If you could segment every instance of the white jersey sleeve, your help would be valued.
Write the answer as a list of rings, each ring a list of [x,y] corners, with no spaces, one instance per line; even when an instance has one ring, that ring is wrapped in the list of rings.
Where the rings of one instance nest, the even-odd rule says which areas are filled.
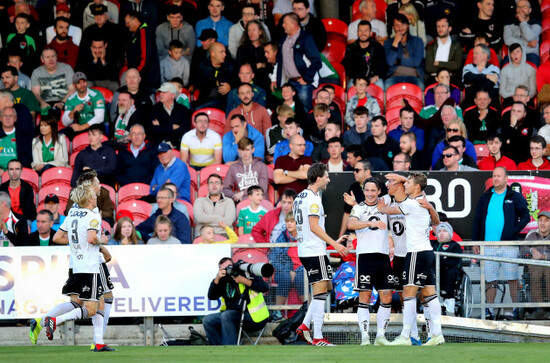
[[[99,214],[88,209],[78,208],[72,208],[68,214],[64,224],[68,227],[68,237],[71,250],[71,258],[73,262],[73,273],[99,273],[99,260],[100,258],[99,245],[88,243],[88,230],[96,231],[100,236],[101,230],[101,218]]]
[[[296,198],[293,205],[293,211],[297,226],[298,240],[298,257],[310,257],[326,255],[326,242],[310,230],[311,228],[309,221],[309,217],[315,217],[319,218],[319,226],[325,231],[325,216],[321,198],[319,195],[308,189],[304,189]]]
[[[422,197],[418,197],[415,199],[408,198],[400,204],[399,208],[405,216],[406,226],[407,252],[431,251],[432,249],[429,239],[430,223],[430,218],[429,211],[421,206],[418,200]]]

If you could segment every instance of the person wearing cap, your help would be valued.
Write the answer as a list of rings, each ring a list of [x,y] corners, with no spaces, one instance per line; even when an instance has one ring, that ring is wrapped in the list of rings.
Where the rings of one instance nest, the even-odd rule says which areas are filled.
[[[116,181],[115,175],[116,175],[117,156],[115,150],[107,142],[103,144],[102,139],[104,135],[104,130],[102,125],[94,124],[88,128],[88,136],[89,144],[86,148],[79,152],[75,160],[71,182],[71,186],[75,187],[78,179],[80,175],[84,170],[91,169],[95,170],[101,183],[106,184],[114,188]]]
[[[74,71],[70,66],[62,62],[58,62],[57,51],[51,48],[46,48],[42,51],[41,58],[43,65],[35,69],[31,76],[31,89],[38,101],[41,108],[46,108],[51,105],[57,111],[62,110],[69,96],[73,94],[75,90],[73,81]]]
[[[53,229],[53,214],[49,211],[44,209],[37,213],[37,219],[32,223],[35,227],[35,231],[29,235],[29,246],[52,246],[56,245],[53,241],[53,237],[57,231]]]
[[[10,179],[0,185],[0,190],[9,194],[11,201],[11,206],[13,211],[24,216],[29,222],[35,220],[36,216],[36,207],[34,201],[35,200],[33,187],[29,183],[21,179],[22,169],[22,165],[20,161],[16,159],[11,159],[7,165],[7,172]]]
[[[143,21],[142,14],[131,9],[124,17],[126,26],[130,33],[129,37],[126,44],[126,55],[125,60],[127,68],[135,68],[139,71],[144,82],[145,86],[157,88],[160,83],[160,73],[158,53],[157,51],[154,30],[153,26],[150,28],[148,24]]]
[[[180,7],[172,5],[168,7],[167,13],[166,17],[167,21],[159,25],[156,30],[156,38],[158,55],[160,60],[167,57],[171,41],[178,40],[183,44],[183,55],[190,62],[192,58],[196,43],[196,36],[193,27],[188,23],[183,20],[183,14]]]
[[[143,183],[149,185],[159,162],[156,150],[156,146],[149,143],[146,139],[146,135],[144,127],[140,123],[130,126],[128,136],[130,141],[126,147],[119,149],[117,157],[117,169],[116,171],[117,181],[120,186],[132,183]]]
[[[196,34],[200,34],[205,29],[213,29],[217,31],[218,35],[218,41],[226,47],[228,46],[228,38],[230,29],[234,24],[223,16],[222,17],[222,12],[224,9],[224,0],[208,0],[208,6],[209,16],[197,22],[195,29]],[[197,47],[201,47],[201,41],[199,38],[197,41]]]
[[[82,36],[82,29],[74,25],[70,25],[68,30],[68,34],[72,39],[73,43],[78,46],[80,43]],[[70,20],[71,14],[69,6],[65,3],[61,3],[56,6],[56,10],[55,12],[56,18],[62,17]],[[49,26],[46,30],[46,42],[49,43],[54,39],[56,35],[55,31],[54,26]]]
[[[530,265],[529,268],[530,280],[531,302],[535,303],[550,302],[550,268],[541,266]],[[538,221],[537,219],[538,228],[534,230],[529,231],[525,238],[526,241],[550,241],[550,211],[541,211],[538,215]],[[521,255],[526,258],[545,261],[550,260],[550,246],[546,245],[538,245],[536,246],[522,246],[521,251]],[[550,319],[550,309],[546,308],[536,308],[533,312],[526,314],[525,318],[529,320],[533,320]],[[543,282],[547,286],[543,291]]]
[[[105,101],[103,96],[99,91],[88,88],[86,75],[82,72],[76,72],[73,77],[73,81],[76,91],[67,99],[62,120],[63,124],[67,127],[61,131],[71,139],[77,135],[87,130],[93,125],[100,124],[104,121],[105,113]]]
[[[190,129],[190,113],[188,109],[175,101],[178,92],[176,86],[169,82],[164,82],[157,91],[159,96],[159,101],[153,107],[149,119],[150,120],[146,126],[147,132],[150,141],[154,143],[159,143],[163,141],[171,142],[174,145],[179,145],[182,135]]]
[[[68,35],[69,21],[67,18],[61,17],[55,18],[54,26],[54,30],[56,35],[48,45],[46,46],[55,49],[58,55],[58,60],[69,65],[75,69],[77,61],[79,52],[79,47],[73,43],[72,38]]]
[[[156,150],[160,164],[155,170],[150,186],[150,194],[156,196],[159,190],[165,183],[169,182],[175,184],[178,190],[177,199],[182,199],[191,202],[190,193],[190,174],[185,163],[177,157],[175,157],[169,144],[163,142],[158,145]]]
[[[217,41],[218,35],[216,31],[212,29],[203,29],[198,38],[201,42],[201,46],[195,48],[191,62],[191,82],[190,91],[193,87],[194,78],[193,74],[198,71],[199,66],[203,61],[207,61],[209,56],[209,49],[211,45]]]
[[[117,6],[113,3],[109,1],[105,0],[93,0],[85,9],[83,15],[83,27],[84,33],[87,28],[95,23],[95,17],[99,14],[106,14],[110,22],[117,24],[119,17],[119,10]]]
[[[460,279],[461,265],[461,258],[458,257],[442,256],[441,261],[439,274],[440,276],[440,289],[443,300],[442,306],[444,307],[448,315],[454,315],[455,309],[455,289]],[[437,243],[433,244],[434,251],[439,252],[454,253],[459,254],[463,253],[462,248],[459,244],[451,239],[453,235],[453,227],[447,222],[441,222],[436,229]]]
[[[39,214],[45,210],[51,213],[52,217],[52,224],[51,228],[54,232],[58,230],[61,224],[62,224],[66,217],[59,213],[59,197],[55,194],[48,194],[44,200],[44,209],[37,213]],[[37,219],[31,223],[31,233],[37,231]]]

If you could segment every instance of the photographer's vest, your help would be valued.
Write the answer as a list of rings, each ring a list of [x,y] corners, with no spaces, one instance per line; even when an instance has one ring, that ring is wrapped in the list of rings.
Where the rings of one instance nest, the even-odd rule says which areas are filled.
[[[248,289],[249,299],[250,302],[247,304],[247,308],[252,320],[256,323],[262,322],[270,316],[269,311],[267,307],[262,293],[257,292],[250,289]],[[221,306],[220,311],[226,311],[226,306],[225,301],[223,297],[221,297]],[[244,284],[239,283],[239,289],[241,294],[245,291],[246,287]]]

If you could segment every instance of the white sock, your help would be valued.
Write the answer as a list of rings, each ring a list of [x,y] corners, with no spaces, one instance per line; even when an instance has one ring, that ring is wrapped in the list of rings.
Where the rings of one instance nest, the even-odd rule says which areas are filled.
[[[403,329],[401,335],[406,338],[409,338],[412,325],[416,323],[416,297],[408,297],[404,299],[403,316]]]
[[[65,322],[68,321],[79,319],[86,319],[88,316],[88,312],[85,306],[82,306],[62,315],[58,316],[56,319],[56,325],[60,325]]]
[[[326,292],[325,294],[321,294],[315,295],[312,304],[312,318],[314,325],[314,339],[323,339],[322,328],[324,319],[326,299],[328,295]]]
[[[309,328],[310,328],[313,315],[313,305],[314,300],[312,298],[312,300],[310,303],[307,311],[303,321],[302,323],[308,327]]]
[[[357,315],[358,319],[358,322],[361,334],[363,338],[368,336],[369,327],[370,321],[370,313],[368,305],[368,303],[361,303],[361,301],[358,305]]]
[[[378,337],[380,336],[384,337],[385,335],[385,331],[389,323],[391,311],[391,303],[389,304],[385,304],[381,303],[378,309],[377,314],[377,332],[376,336]]]
[[[441,335],[441,306],[439,300],[436,295],[432,295],[432,299],[428,301],[428,305],[430,313],[432,326],[431,331],[434,336]],[[425,300],[427,300],[431,297],[429,297]]]
[[[94,330],[94,334],[93,343],[96,344],[104,344],[103,338],[104,324],[104,320],[103,311],[98,310],[96,314],[91,318]]]
[[[47,317],[56,317],[63,314],[67,313],[75,309],[80,307],[80,305],[75,302],[66,302],[58,305],[54,307],[44,315],[41,321],[41,325],[45,327],[44,321],[46,316]]]
[[[113,303],[113,298],[107,298],[105,299],[104,314],[104,321],[103,334],[105,334],[106,328],[108,324],[111,310]]]
[[[423,310],[426,323],[426,328],[427,336],[430,337],[432,336],[432,326],[431,315],[430,311],[429,306],[427,303],[423,303]]]

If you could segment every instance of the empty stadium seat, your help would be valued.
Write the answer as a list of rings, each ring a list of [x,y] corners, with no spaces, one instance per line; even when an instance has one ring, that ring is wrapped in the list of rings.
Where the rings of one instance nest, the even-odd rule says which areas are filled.
[[[339,63],[331,63],[334,68],[338,74],[340,82],[340,86],[345,89],[346,89],[346,86],[347,82],[345,69],[343,65]]]
[[[340,19],[330,18],[321,19],[326,31],[327,35],[327,41],[337,40],[341,41],[345,44],[347,42],[348,32],[348,25]]]
[[[190,223],[190,224],[193,228],[194,224],[193,204],[192,206],[192,204],[182,199],[178,199],[178,201],[186,206],[188,212]]]
[[[113,92],[110,90],[106,88],[102,87],[93,87],[91,88],[101,93],[104,98],[105,102],[110,104],[112,102],[113,96]]]
[[[399,83],[389,87],[386,91],[386,108],[389,109],[396,106],[402,107],[402,102],[401,102],[403,98],[407,99],[413,108],[418,112],[422,109],[423,101],[423,93],[420,87],[416,85],[408,83]]]
[[[540,54],[541,64],[545,62],[550,59],[550,53],[549,55],[550,47],[550,40],[546,40],[542,42],[540,46]]]
[[[387,133],[392,130],[396,128],[400,123],[400,119],[399,119],[401,107],[393,107],[395,108],[388,109],[385,116],[388,123]],[[390,124],[395,126],[390,130]]]
[[[489,156],[489,150],[486,144],[476,144],[475,147],[476,154],[477,156],[477,160],[478,162],[488,156]]]
[[[75,152],[73,151],[70,156],[69,159],[69,164],[71,168],[74,168],[76,158],[80,151]]]
[[[121,187],[118,191],[118,203],[124,202],[130,200],[138,199],[144,196],[149,195],[149,191],[150,187],[148,184],[140,183],[131,183]]]
[[[223,180],[224,179],[229,169],[229,166],[225,164],[217,164],[213,165],[210,165],[203,168],[199,171],[200,186],[206,185],[208,177],[212,174],[217,174],[221,176]]]
[[[116,209],[117,213],[121,210],[126,210],[130,211],[133,215],[134,219],[134,224],[137,225],[143,221],[149,218],[151,214],[152,208],[151,204],[143,201],[137,200],[130,200],[132,201],[127,201],[119,204]]]
[[[43,187],[52,184],[63,184],[70,185],[73,171],[73,169],[66,167],[55,167],[47,170],[43,172],[41,180],[41,186]]]
[[[195,189],[196,190],[198,186],[198,175],[197,170],[193,168],[188,164],[186,163],[190,176],[191,187],[194,187]]]
[[[68,202],[71,189],[70,185],[62,184],[57,185],[50,185],[41,187],[38,193],[38,200],[39,204],[44,202],[45,198],[50,194],[54,194],[58,197],[60,201],[62,200]]]
[[[29,183],[32,187],[35,193],[38,192],[39,188],[39,177],[37,173],[33,169],[27,168],[22,168],[21,179]],[[3,172],[1,181],[3,183],[9,180],[9,175],[7,170]]]
[[[331,41],[328,41],[324,49],[323,49],[322,53],[328,60],[332,65],[336,64],[340,64],[344,58],[346,49],[346,43],[335,39]]]

